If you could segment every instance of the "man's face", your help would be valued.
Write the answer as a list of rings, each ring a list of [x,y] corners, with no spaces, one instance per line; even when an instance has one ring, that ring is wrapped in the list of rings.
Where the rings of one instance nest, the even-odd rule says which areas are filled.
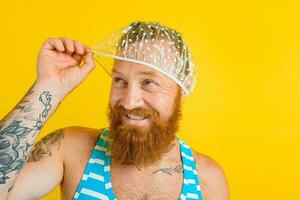
[[[110,96],[109,113],[110,125],[109,134],[113,137],[111,147],[113,160],[125,164],[147,165],[152,164],[160,160],[169,148],[171,143],[174,139],[178,128],[178,123],[180,116],[181,91],[176,83],[161,73],[140,64],[123,61],[116,61],[113,68],[112,79],[112,83]]]

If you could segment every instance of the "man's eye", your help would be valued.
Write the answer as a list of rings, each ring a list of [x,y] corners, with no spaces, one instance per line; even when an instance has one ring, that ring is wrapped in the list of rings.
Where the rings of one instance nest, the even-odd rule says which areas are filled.
[[[153,81],[149,80],[145,80],[144,83],[144,85],[148,87],[158,85]]]
[[[120,77],[116,77],[115,76],[114,81],[118,83],[122,82],[122,79]]]

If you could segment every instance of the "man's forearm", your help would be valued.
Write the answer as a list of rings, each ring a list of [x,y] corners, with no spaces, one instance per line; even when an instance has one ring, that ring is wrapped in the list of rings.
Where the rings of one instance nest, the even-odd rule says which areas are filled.
[[[35,83],[26,94],[21,101],[17,104],[13,110],[0,121],[0,189],[1,197],[11,190],[18,173],[26,161],[33,145],[39,133],[43,127],[46,121],[55,110],[61,101],[54,92],[54,91],[45,85]]]

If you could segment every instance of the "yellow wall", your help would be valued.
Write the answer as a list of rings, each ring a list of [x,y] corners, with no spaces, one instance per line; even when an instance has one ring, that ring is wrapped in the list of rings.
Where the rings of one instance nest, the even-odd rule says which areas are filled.
[[[232,200],[251,200],[255,199],[266,200],[299,199],[300,161],[299,151],[300,141],[300,81],[300,4],[292,1],[265,1],[259,0],[247,1],[179,1],[163,0],[139,1],[135,0],[125,1],[88,1],[68,0],[28,1],[7,1],[1,5],[1,32],[0,99],[0,117],[4,116],[13,107],[29,88],[35,79],[37,52],[46,38],[62,36],[73,38],[91,46],[113,30],[117,29],[135,20],[158,21],[182,32],[188,42],[194,56],[199,74],[198,84],[194,92],[186,101],[184,105],[182,125],[179,135],[195,149],[211,156],[223,166],[229,182]],[[109,89],[109,79],[101,68],[97,68],[84,83],[69,96],[46,125],[39,138],[55,129],[71,125],[81,125],[99,128],[107,125],[105,116]],[[58,199],[60,194],[58,189],[48,195],[42,200]]]

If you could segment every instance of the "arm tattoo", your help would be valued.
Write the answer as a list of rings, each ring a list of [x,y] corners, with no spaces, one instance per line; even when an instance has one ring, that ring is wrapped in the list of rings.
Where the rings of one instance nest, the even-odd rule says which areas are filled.
[[[44,119],[48,116],[48,112],[49,112],[51,108],[51,103],[50,105],[51,100],[51,96],[48,91],[44,91],[39,98],[39,102],[40,100],[45,107],[42,113],[40,114],[39,115],[38,120],[37,118],[36,123],[34,127],[37,129],[35,130],[41,130],[44,125],[42,119]]]
[[[57,149],[55,150],[59,150],[62,139],[63,141],[64,135],[63,130],[60,129],[53,132],[41,139],[41,141],[37,142],[34,147],[28,159],[28,162],[33,162],[38,161],[43,157],[52,155],[51,149],[52,145],[57,145]]]
[[[42,113],[42,118],[46,118],[48,116],[48,112],[49,112],[51,108],[51,103],[50,105],[51,100],[51,96],[49,92],[50,91],[44,91],[39,98],[40,102],[41,101],[45,108],[44,109]]]
[[[27,97],[33,93],[33,86],[35,85],[32,85],[32,86],[25,95],[15,107],[13,110],[19,110],[20,112],[27,113],[31,111],[32,111],[31,108],[32,104],[31,104],[30,103],[27,99],[26,101],[26,97]],[[28,105],[26,104],[30,104],[30,105]]]
[[[28,98],[34,91],[32,86],[23,98],[8,115],[5,116],[0,122],[0,185],[6,183],[6,180],[10,178],[9,173],[14,172],[18,173],[26,161],[28,157],[30,150],[34,143],[33,137],[39,132],[43,126],[43,124],[47,117],[51,108],[51,103],[52,97],[49,91],[44,91],[40,94],[39,99],[41,103],[43,109],[41,113],[35,113],[34,111],[37,107],[34,110],[33,105],[33,100],[28,100]]]
[[[8,173],[16,170],[19,171],[20,167],[23,165],[24,161],[24,151],[28,150],[29,145],[25,141],[25,144],[20,144],[21,137],[22,138],[23,138],[33,130],[29,128],[21,125],[20,126],[21,121],[14,121],[5,128],[2,129],[2,125],[0,125],[0,176],[1,174],[0,180],[0,184],[2,184],[6,182],[4,181],[10,177],[5,176]]]
[[[181,165],[177,165],[176,167],[172,168],[173,167],[167,168],[162,168],[157,170],[151,173],[153,173],[153,174],[158,172],[160,171],[167,174],[172,175],[174,174],[172,173],[182,173],[183,171],[183,166]]]

